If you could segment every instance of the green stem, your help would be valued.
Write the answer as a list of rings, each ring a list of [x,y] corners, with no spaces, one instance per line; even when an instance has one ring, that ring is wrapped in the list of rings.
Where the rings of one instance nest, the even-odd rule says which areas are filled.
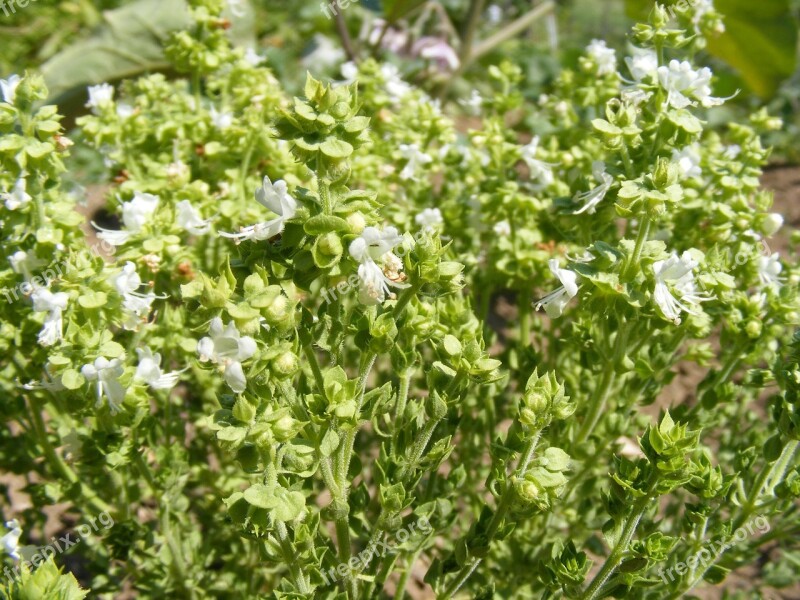
[[[169,504],[165,502],[161,506],[161,525],[162,533],[172,558],[170,567],[173,572],[173,576],[177,584],[183,591],[185,597],[192,599],[196,596],[188,580],[184,560],[181,549],[172,533]]]
[[[628,179],[635,179],[635,173],[634,169],[627,146],[623,145],[620,152],[622,157]]]
[[[396,449],[397,445],[398,435],[403,427],[403,417],[405,413],[411,378],[413,377],[413,369],[410,369],[406,372],[401,374],[400,379],[400,386],[395,407],[395,417],[394,428],[392,436],[392,448]]]
[[[403,481],[413,472],[417,465],[439,422],[439,419],[430,419],[418,433],[413,445],[407,464],[398,471],[398,479]]]
[[[732,525],[731,532],[733,534],[742,527],[749,517],[753,515],[758,507],[758,501],[765,491],[771,494],[776,486],[781,482],[792,459],[798,447],[798,440],[792,440],[785,445],[779,458],[768,468],[763,469],[754,483],[748,498],[739,515]],[[709,569],[716,564],[726,551],[725,547],[705,565],[702,570],[689,580],[687,586],[671,595],[669,600],[676,600],[689,592],[702,580]]]
[[[43,406],[38,406],[34,400],[29,398],[30,411],[35,433],[44,453],[48,463],[60,476],[71,484],[78,487],[82,496],[85,497],[90,507],[98,513],[109,513],[112,508],[89,488],[84,486],[74,471],[60,457],[51,443],[41,413]]]
[[[486,0],[471,0],[469,7],[466,21],[462,31],[462,36],[460,51],[460,58],[462,62],[466,62],[469,58],[471,54],[473,42],[477,28],[481,20],[482,15]]]
[[[734,531],[741,527],[744,523],[755,511],[758,507],[758,501],[762,495],[766,492],[771,494],[774,489],[783,478],[789,463],[794,455],[798,447],[798,440],[793,440],[786,443],[778,459],[768,468],[762,469],[754,483],[746,502],[742,508],[742,511],[734,523],[732,529]]]
[[[642,220],[638,232],[633,253],[630,258],[629,262],[627,264],[623,275],[631,276],[633,269],[639,265],[644,244],[647,240],[649,235],[651,224],[651,220],[645,216]]]
[[[309,345],[304,348],[304,352],[308,360],[319,393],[324,394],[324,378],[315,352],[312,346]]]
[[[613,365],[606,365],[604,369],[601,381],[595,389],[590,402],[589,409],[576,438],[575,443],[577,445],[583,444],[587,439],[596,426],[610,391],[615,381],[615,373]]]
[[[486,537],[488,545],[493,538],[504,519],[511,505],[515,492],[513,481],[524,476],[532,459],[542,433],[537,430],[527,442],[514,476],[507,483],[496,510],[487,528]],[[469,578],[481,562],[482,558],[475,558],[465,564],[447,588],[441,598],[451,599]]]
[[[330,186],[325,180],[318,176],[318,189],[323,209],[323,214],[328,215],[332,214],[332,206],[330,196]]]
[[[409,302],[416,294],[420,285],[416,283],[408,288],[402,293],[398,299],[396,304],[393,310],[393,315],[396,319],[400,315],[405,307]]]
[[[284,558],[284,561],[289,568],[294,585],[301,594],[310,594],[311,590],[309,584],[298,567],[295,559],[297,554],[292,543],[288,537],[288,532],[285,523],[276,520],[276,526],[275,528]]]
[[[406,566],[401,573],[401,575],[397,585],[395,594],[396,600],[404,600],[406,593],[406,588],[413,567],[419,555],[419,550],[410,555]]]
[[[247,178],[250,164],[254,150],[254,144],[252,140],[248,140],[247,149],[242,164],[241,179],[240,177],[241,197],[243,202],[247,202]]]
[[[551,13],[555,8],[555,3],[551,0],[547,0],[524,15],[521,16],[490,37],[476,45],[462,65],[462,70],[467,66],[506,41],[514,37],[529,27],[539,19]]]
[[[582,600],[594,600],[598,598],[602,587],[610,577],[621,561],[628,548],[643,515],[646,509],[649,498],[649,494],[639,500],[632,515],[628,518],[624,528],[620,539],[600,570],[590,584],[586,591],[582,596]]]

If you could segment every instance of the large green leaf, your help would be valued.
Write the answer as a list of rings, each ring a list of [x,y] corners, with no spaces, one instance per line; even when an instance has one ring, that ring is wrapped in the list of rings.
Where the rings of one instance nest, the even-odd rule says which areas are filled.
[[[790,10],[789,0],[717,0],[718,9],[724,16],[726,31],[723,35],[709,39],[708,48],[711,53],[724,60],[736,69],[752,90],[764,99],[773,95],[782,81],[792,75],[796,67],[797,44],[797,24]]]
[[[790,0],[715,0],[715,8],[723,15],[726,32],[708,40],[708,51],[735,68],[752,91],[763,98],[768,98],[774,94],[781,82],[793,74],[796,64],[798,25],[791,12]],[[653,0],[625,0],[627,15],[638,21],[644,20],[655,5]],[[663,2],[669,6],[678,2]]]
[[[384,14],[387,21],[392,23],[402,18],[417,8],[424,4],[427,0],[384,0],[383,3]]]
[[[161,70],[167,67],[163,52],[163,44],[169,32],[189,25],[190,17],[184,0],[139,0],[131,4],[103,13],[104,23],[91,38],[76,42],[42,65],[42,72],[53,99],[75,88],[137,75],[144,72]]]
[[[43,64],[41,70],[50,92],[50,100],[59,99],[69,92],[79,89],[82,93],[85,86],[105,82],[111,82],[145,73],[167,69],[169,65],[164,57],[163,46],[170,32],[190,26],[191,20],[185,0],[138,0],[121,8],[103,12],[103,23],[90,38],[77,41]],[[231,39],[239,45],[253,44],[253,13],[249,3],[243,3],[246,13],[240,18],[231,17]]]

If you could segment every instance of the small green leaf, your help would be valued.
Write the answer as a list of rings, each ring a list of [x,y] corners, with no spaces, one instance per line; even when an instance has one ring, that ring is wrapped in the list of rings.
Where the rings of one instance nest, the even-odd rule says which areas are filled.
[[[349,232],[349,226],[347,221],[339,217],[328,215],[319,214],[311,218],[303,224],[303,228],[306,233],[310,235],[319,235],[331,232]]]
[[[332,137],[328,137],[319,147],[320,151],[327,157],[336,160],[345,159],[352,155],[354,150],[352,145],[347,142]]]

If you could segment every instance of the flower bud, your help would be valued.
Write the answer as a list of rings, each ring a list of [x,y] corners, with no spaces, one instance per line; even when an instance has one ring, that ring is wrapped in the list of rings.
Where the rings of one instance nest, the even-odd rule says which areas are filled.
[[[778,213],[769,213],[764,217],[761,228],[765,236],[772,236],[780,230],[784,223],[784,217]]]
[[[748,321],[745,327],[745,331],[749,338],[753,339],[757,338],[761,335],[762,331],[762,325],[760,320],[755,319]]]
[[[349,114],[350,108],[349,104],[343,101],[339,101],[330,108],[328,112],[332,116],[337,119],[344,119]]]
[[[279,294],[272,302],[265,312],[265,316],[269,325],[278,325],[288,317],[291,311],[288,299],[283,294]]]
[[[364,217],[359,211],[348,216],[346,220],[350,228],[350,232],[354,234],[360,234],[366,226],[366,221]]]
[[[292,351],[286,351],[273,359],[271,365],[273,374],[280,378],[288,377],[297,372],[298,366],[298,358]]]
[[[292,438],[296,433],[299,425],[289,414],[285,414],[276,421],[271,424],[273,433],[278,441],[284,442]]]

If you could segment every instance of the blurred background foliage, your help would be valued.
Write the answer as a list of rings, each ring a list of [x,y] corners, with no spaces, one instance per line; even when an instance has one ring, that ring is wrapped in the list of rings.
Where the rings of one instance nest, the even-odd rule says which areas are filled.
[[[622,55],[626,49],[628,32],[634,23],[645,18],[654,0],[359,0],[340,13],[350,44],[342,38],[341,25],[323,10],[321,0],[233,0],[228,11],[231,38],[239,45],[250,47],[263,56],[289,90],[299,91],[307,69],[319,76],[337,78],[349,44],[361,59],[372,54],[397,64],[404,77],[442,99],[466,97],[485,80],[486,67],[506,59],[522,67],[525,77],[520,92],[529,103],[549,91],[560,68],[572,66],[591,38],[604,39]],[[42,69],[51,90],[51,97],[68,116],[82,112],[86,86],[165,69],[161,47],[168,33],[186,23],[185,0],[68,0],[36,0],[10,14],[0,13],[2,44],[0,66],[3,76],[29,69]],[[776,147],[775,160],[800,162],[800,72],[797,67],[800,0],[715,0],[715,8],[725,15],[725,32],[712,39],[696,62],[711,65],[717,77],[716,93],[736,96],[719,118],[722,123],[763,105],[785,120],[786,126],[768,141]],[[455,74],[433,72],[407,49],[376,49],[373,43],[380,30],[379,18],[392,23],[391,31],[408,32],[408,46],[423,36],[444,40],[458,53],[466,36],[472,36],[473,48],[487,40],[497,41],[477,60]],[[542,13],[517,32],[513,27],[537,9]],[[665,0],[668,5],[692,0]]]

